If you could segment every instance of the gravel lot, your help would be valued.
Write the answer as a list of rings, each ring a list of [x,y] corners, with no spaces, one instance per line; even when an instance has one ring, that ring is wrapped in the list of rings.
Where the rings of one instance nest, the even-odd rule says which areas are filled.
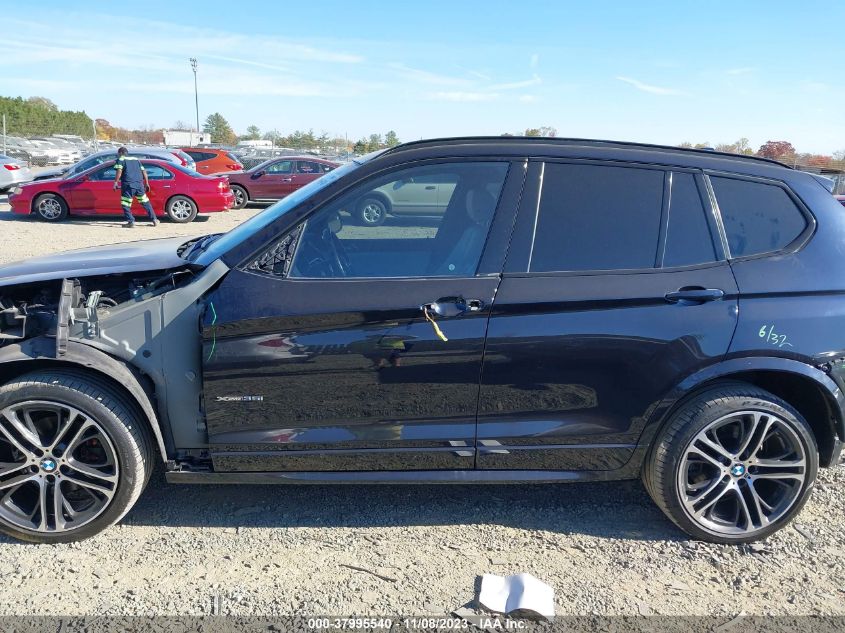
[[[42,614],[57,615],[347,614],[370,615],[445,614],[473,600],[480,574],[530,572],[554,587],[558,614],[635,615],[657,614],[734,616],[738,614],[845,615],[845,467],[823,471],[810,503],[793,526],[754,547],[723,547],[690,542],[652,504],[639,482],[550,486],[338,487],[244,487],[167,485],[159,472],[124,523],[89,541],[63,546],[23,545],[0,536],[0,615]],[[229,229],[259,209],[213,214],[206,222],[120,229],[120,219],[73,221],[54,226],[13,216],[0,196],[0,263],[72,248],[150,237],[205,234]]]

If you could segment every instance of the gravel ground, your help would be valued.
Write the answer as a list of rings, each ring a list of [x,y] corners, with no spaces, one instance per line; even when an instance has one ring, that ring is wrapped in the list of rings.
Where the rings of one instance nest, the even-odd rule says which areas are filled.
[[[473,600],[481,573],[531,573],[554,587],[557,613],[583,615],[806,615],[845,615],[845,467],[823,471],[810,503],[791,527],[753,547],[724,547],[691,542],[658,512],[638,482],[549,486],[274,487],[168,486],[160,472],[122,524],[87,542],[59,546],[24,545],[0,536],[0,615],[223,615],[340,614],[383,615],[445,614]],[[147,237],[201,234],[229,229],[259,209],[217,214],[200,223],[119,229],[120,219],[74,221],[55,226],[13,216],[0,197],[0,263],[61,250]]]

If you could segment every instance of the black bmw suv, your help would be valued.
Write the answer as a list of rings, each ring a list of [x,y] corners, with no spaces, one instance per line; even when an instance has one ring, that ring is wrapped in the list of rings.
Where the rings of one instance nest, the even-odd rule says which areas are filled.
[[[165,462],[168,481],[183,483],[516,483],[641,479],[671,521],[696,538],[729,544],[764,538],[789,522],[808,500],[819,467],[839,464],[844,426],[845,282],[838,269],[845,239],[843,209],[814,177],[763,159],[608,141],[502,138],[465,138],[414,142],[364,157],[327,174],[224,235],[139,242],[70,252],[0,267],[0,529],[23,540],[55,542],[87,538],[119,520],[137,500],[157,460]],[[361,221],[360,210],[374,200],[403,207],[376,226]]]

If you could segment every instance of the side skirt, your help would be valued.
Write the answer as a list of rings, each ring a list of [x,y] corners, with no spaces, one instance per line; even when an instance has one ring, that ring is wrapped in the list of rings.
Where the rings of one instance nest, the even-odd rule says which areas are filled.
[[[462,470],[454,471],[422,471],[294,472],[234,472],[172,471],[166,473],[166,480],[171,483],[198,484],[478,484],[557,483],[589,481],[614,481],[638,478],[638,469],[621,468],[617,470],[603,471]]]

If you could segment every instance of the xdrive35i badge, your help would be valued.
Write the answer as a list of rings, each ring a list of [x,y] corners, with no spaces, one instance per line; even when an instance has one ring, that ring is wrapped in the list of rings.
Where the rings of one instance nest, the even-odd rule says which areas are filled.
[[[263,401],[264,398],[263,395],[244,395],[242,396],[220,396],[216,397],[216,402],[238,402],[259,401]]]

